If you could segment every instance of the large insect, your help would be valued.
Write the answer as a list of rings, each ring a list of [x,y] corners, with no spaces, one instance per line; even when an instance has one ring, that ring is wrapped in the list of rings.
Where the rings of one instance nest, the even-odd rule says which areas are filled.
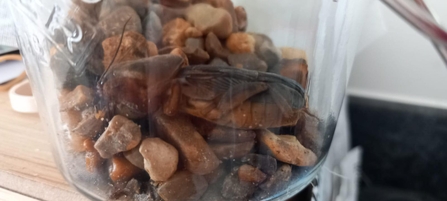
[[[177,112],[183,112],[206,120],[221,125],[238,128],[253,129],[296,125],[298,118],[298,112],[305,104],[304,91],[300,85],[292,80],[275,74],[220,66],[191,66],[179,69],[182,63],[182,58],[174,55],[161,55],[135,61],[120,63],[105,76],[102,91],[107,101],[114,103],[115,113],[127,116],[134,119],[143,117],[159,109],[162,101],[164,105],[164,112],[169,115],[173,115]],[[170,90],[170,94],[164,93]],[[167,96],[167,101],[163,99]]]
[[[203,65],[182,67],[183,59],[178,55],[167,54],[114,64],[101,76],[98,86],[101,95],[113,108],[113,113],[123,115],[133,119],[142,118],[156,111],[163,105],[163,109],[166,114],[171,116],[178,112],[181,112],[207,120],[216,124],[237,128],[250,129],[255,129],[295,125],[299,117],[299,110],[305,106],[305,97],[303,88],[293,80],[271,73],[240,69],[233,67]]]

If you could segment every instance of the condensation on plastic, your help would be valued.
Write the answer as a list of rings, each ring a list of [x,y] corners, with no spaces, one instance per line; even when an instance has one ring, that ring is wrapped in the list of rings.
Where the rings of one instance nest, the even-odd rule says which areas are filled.
[[[68,10],[72,4],[66,3],[70,1],[60,1],[56,2],[37,0],[20,0],[11,2],[11,4],[17,12],[13,12],[16,20],[16,28],[17,34],[22,41],[29,41],[21,43],[21,48],[28,52],[33,52],[35,56],[40,58],[40,62],[48,65],[49,52],[47,50],[54,46],[59,51],[63,53],[67,61],[74,66],[80,66],[85,59],[91,50],[90,44],[97,36],[95,27],[89,21],[83,21],[82,26],[72,18]],[[80,10],[74,10],[82,15],[87,15]]]

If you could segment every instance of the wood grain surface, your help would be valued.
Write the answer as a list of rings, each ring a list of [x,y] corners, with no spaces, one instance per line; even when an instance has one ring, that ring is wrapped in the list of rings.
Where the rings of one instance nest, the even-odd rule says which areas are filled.
[[[37,114],[23,114],[13,111],[11,108],[7,92],[0,92],[0,200],[31,200],[35,199],[42,200],[65,200],[69,201],[74,200],[88,200],[70,187],[59,172],[53,159],[51,152],[51,146],[47,135],[43,130],[42,124]]]

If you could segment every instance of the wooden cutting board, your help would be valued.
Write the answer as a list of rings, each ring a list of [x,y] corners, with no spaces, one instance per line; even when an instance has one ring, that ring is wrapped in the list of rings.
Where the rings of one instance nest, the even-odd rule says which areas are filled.
[[[44,131],[42,123],[37,114],[23,114],[15,112],[11,108],[7,92],[0,92],[0,201],[41,200],[55,201],[66,200],[77,200],[75,201],[89,200],[68,185],[58,170],[51,154],[51,147],[48,136]]]

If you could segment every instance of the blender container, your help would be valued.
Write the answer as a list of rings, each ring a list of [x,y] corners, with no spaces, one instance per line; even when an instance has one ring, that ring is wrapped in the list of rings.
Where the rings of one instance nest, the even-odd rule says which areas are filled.
[[[9,1],[15,22],[17,37],[40,113],[53,144],[53,153],[61,173],[69,183],[91,199],[99,200],[283,200],[296,194],[312,181],[324,161],[329,148],[344,95],[348,74],[347,68],[352,62],[352,55],[366,1],[353,1],[307,0],[291,1],[169,0],[59,0]]]

